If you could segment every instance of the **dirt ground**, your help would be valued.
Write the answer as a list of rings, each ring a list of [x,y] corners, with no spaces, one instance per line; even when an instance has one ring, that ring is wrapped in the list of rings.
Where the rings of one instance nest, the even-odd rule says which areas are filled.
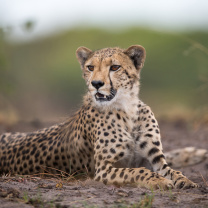
[[[43,178],[36,176],[13,176],[15,177],[4,176],[0,177],[0,208],[15,208],[44,207],[49,208],[84,207],[130,207],[134,208],[139,207],[165,207],[163,208],[172,207],[197,207],[208,207],[208,159],[201,163],[190,167],[185,167],[178,169],[181,171],[189,178],[200,185],[200,187],[195,189],[182,190],[156,191],[150,191],[146,189],[133,187],[121,187],[107,186],[89,179],[84,180],[68,181],[69,178],[64,177],[52,178]],[[163,120],[159,121],[161,130],[163,142],[164,152],[182,147],[193,146],[208,149],[208,125],[197,126],[192,125],[187,125],[184,121],[178,120],[174,122],[168,122]],[[37,122],[27,123],[21,122],[14,126],[6,127],[0,124],[0,133],[7,131],[30,131],[49,126],[36,121]]]

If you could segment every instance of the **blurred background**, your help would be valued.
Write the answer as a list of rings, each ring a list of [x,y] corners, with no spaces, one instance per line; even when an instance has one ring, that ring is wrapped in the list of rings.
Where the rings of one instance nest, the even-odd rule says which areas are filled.
[[[86,90],[84,81],[81,76],[81,70],[75,55],[76,49],[80,46],[85,46],[94,50],[106,47],[118,46],[124,49],[135,44],[139,44],[145,47],[147,52],[147,58],[142,73],[140,98],[146,103],[151,106],[157,117],[167,119],[208,120],[208,14],[208,0],[149,0],[145,1],[135,0],[107,0],[103,1],[91,0],[86,1],[82,0],[71,1],[67,0],[17,0],[0,0],[0,123],[11,125],[19,121],[58,121],[65,118],[81,106],[83,96]]]

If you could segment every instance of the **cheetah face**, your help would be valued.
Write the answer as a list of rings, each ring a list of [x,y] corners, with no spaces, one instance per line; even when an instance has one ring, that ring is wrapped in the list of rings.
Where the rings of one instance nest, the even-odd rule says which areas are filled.
[[[100,105],[106,105],[108,106],[117,103],[123,99],[127,99],[128,95],[133,93],[131,92],[136,90],[134,86],[137,86],[137,92],[138,90],[138,84],[139,80],[140,70],[143,66],[145,58],[145,49],[141,46],[132,46],[127,49],[123,50],[119,48],[107,48],[92,52],[92,51],[84,47],[79,47],[76,54],[81,66],[83,72],[83,76],[85,80],[88,87],[89,92],[95,104]]]

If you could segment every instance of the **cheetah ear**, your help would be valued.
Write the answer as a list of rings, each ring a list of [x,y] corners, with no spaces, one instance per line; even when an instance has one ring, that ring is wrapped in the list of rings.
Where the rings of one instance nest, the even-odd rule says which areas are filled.
[[[76,51],[76,56],[82,68],[83,68],[86,61],[92,52],[91,50],[85,47],[79,47]]]
[[[146,53],[145,48],[139,45],[132,45],[134,46],[130,46],[128,49],[124,50],[124,53],[130,57],[134,64],[136,68],[136,69],[140,71],[140,69],[144,66],[144,62],[146,57]]]

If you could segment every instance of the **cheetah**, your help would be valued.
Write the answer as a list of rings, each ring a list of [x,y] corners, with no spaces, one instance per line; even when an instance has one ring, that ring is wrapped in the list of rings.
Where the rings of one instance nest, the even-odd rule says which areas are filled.
[[[187,148],[171,153],[164,154],[160,137],[160,132],[158,124],[151,109],[139,99],[140,73],[143,67],[146,56],[145,49],[139,45],[134,45],[126,49],[116,48],[106,48],[94,51],[84,47],[77,48],[76,55],[81,66],[82,72],[88,89],[84,99],[82,107],[71,117],[67,121],[60,124],[31,133],[6,133],[0,136],[0,173],[27,174],[43,173],[49,170],[55,172],[59,170],[69,174],[76,173],[87,172],[89,176],[106,184],[123,185],[130,184],[151,189],[188,188],[197,187],[197,185],[184,176],[180,171],[176,171],[170,167],[170,163],[188,165],[184,162],[187,157],[197,158],[194,162],[199,162],[205,158],[206,150],[197,150],[193,148]]]

